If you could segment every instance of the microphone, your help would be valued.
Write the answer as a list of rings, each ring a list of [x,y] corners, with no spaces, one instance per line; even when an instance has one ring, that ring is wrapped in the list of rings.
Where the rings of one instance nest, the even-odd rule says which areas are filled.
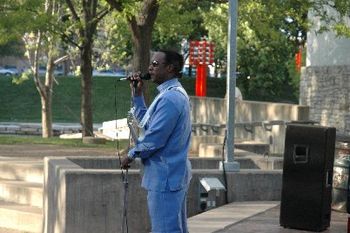
[[[141,74],[140,77],[142,80],[150,80],[151,78],[150,74],[148,73],[144,74]],[[118,80],[123,81],[130,80],[131,76],[128,76],[124,78],[121,78]]]

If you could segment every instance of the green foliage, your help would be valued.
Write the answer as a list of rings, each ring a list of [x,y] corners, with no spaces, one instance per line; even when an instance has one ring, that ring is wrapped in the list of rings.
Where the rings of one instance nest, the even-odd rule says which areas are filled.
[[[153,34],[153,49],[167,48],[180,49],[180,43],[182,38],[193,39],[197,39],[205,33],[202,23],[202,20],[199,13],[200,13],[197,1],[189,0],[190,1],[180,0],[175,0],[171,1],[163,1],[160,6],[160,9],[154,29]]]
[[[21,84],[26,81],[33,78],[33,76],[31,70],[27,70],[23,72],[23,73],[16,77],[13,77],[12,82],[13,84],[17,84],[17,85]]]
[[[244,0],[239,2],[238,43],[237,63],[240,74],[237,83],[243,93],[248,99],[276,101],[292,101],[297,102],[298,89],[295,80],[294,70],[290,67],[294,61],[294,55],[299,45],[305,42],[307,24],[306,20],[307,10],[310,5],[309,1],[295,0],[283,0],[280,5],[271,0],[267,1],[252,1]],[[153,49],[166,48],[174,48],[179,50],[181,38],[198,40],[202,36],[208,35],[209,39],[215,42],[216,48],[215,57],[219,72],[225,76],[226,72],[228,13],[228,3],[216,3],[212,1],[180,0],[160,1],[160,9],[153,33]],[[113,50],[105,51],[103,56],[113,58],[116,64],[128,64],[131,59],[131,36],[125,18],[128,14],[134,14],[131,8],[120,16],[113,15],[107,20],[103,27],[108,29],[108,33],[102,47],[106,48],[112,44]]]
[[[241,89],[244,96],[255,100],[297,100],[296,76],[292,67],[295,53],[299,45],[305,42],[307,23],[306,19],[307,11],[311,5],[311,1],[295,0],[282,0],[277,2],[270,0],[240,0],[238,12],[237,66],[240,73],[237,84]],[[179,49],[181,38],[198,39],[202,36],[208,36],[210,40],[214,41],[216,46],[215,60],[216,64],[225,76],[226,72],[228,12],[228,3],[223,1],[174,0],[172,1],[160,0],[160,9],[153,33],[152,49],[165,48],[174,48]],[[78,31],[84,26],[82,21],[75,23],[66,4],[61,5],[62,9],[58,15],[50,16],[44,14],[44,0],[0,0],[0,11],[7,14],[0,14],[0,32],[5,36],[0,38],[4,43],[22,37],[24,32],[39,29],[53,31],[60,35],[64,34],[66,41],[74,41],[78,44],[83,43],[83,38],[78,38]],[[100,67],[104,66],[111,67],[118,65],[128,69],[132,56],[131,34],[127,21],[141,9],[142,1],[122,0],[123,12],[112,12],[104,18],[99,28],[95,39],[94,58],[94,67]],[[79,51],[75,46],[64,46],[63,51],[76,57]],[[347,0],[336,0],[334,8],[349,9]],[[109,5],[104,1],[99,1],[98,11],[105,9]],[[335,28],[344,34],[348,32],[345,26],[340,24]],[[77,5],[77,12],[81,12],[81,6]],[[339,12],[345,15],[349,10],[344,10]]]
[[[154,28],[152,36],[152,49],[155,50],[162,48],[168,48],[179,49],[181,38],[197,38],[206,33],[202,26],[202,20],[199,16],[198,4],[194,4],[198,1],[191,0],[189,1],[183,0],[175,0],[171,1],[160,1],[160,8]],[[101,64],[117,64],[125,68],[131,63],[132,55],[131,32],[127,21],[140,10],[141,2],[123,1],[123,7],[124,7],[122,12],[113,12],[104,19],[99,30],[100,33],[96,39],[96,46],[95,50],[98,55],[96,61],[97,66],[101,66]]]
[[[211,7],[209,11],[201,11],[201,13],[205,27],[208,31],[208,36],[211,41],[215,42],[215,59],[217,63],[221,63],[225,61],[226,57],[227,46],[228,36],[228,13],[229,9],[228,4],[218,4]]]
[[[23,45],[23,44],[19,38],[11,40],[3,44],[0,44],[0,56],[22,56],[24,52]]]
[[[95,53],[94,62],[96,67],[108,66],[111,67],[116,65],[125,68],[131,63],[132,59],[132,50],[131,33],[127,21],[126,17],[123,17],[121,13],[116,12],[112,12],[103,19],[99,27],[94,49]]]
[[[341,23],[336,23],[333,28],[338,35],[343,36],[349,38],[350,38],[350,30],[349,26],[345,25],[347,24]]]
[[[44,0],[0,0],[0,32],[2,36],[0,38],[0,44],[6,43],[10,41],[16,41],[23,36],[24,33],[37,29],[42,29],[46,27],[49,20],[48,16],[43,12],[44,6]]]
[[[237,67],[239,74],[237,83],[246,99],[256,100],[279,101],[290,101],[297,102],[297,95],[298,89],[294,84],[293,78],[294,76],[290,71],[290,65],[294,60],[294,55],[300,45],[305,42],[306,28],[306,17],[309,4],[307,2],[288,0],[283,0],[280,5],[273,1],[253,1],[243,0],[239,2],[237,36]],[[204,25],[208,32],[209,40],[214,41],[215,45],[215,53],[216,63],[222,66],[221,70],[226,71],[228,20],[228,3],[210,5],[210,11],[202,10],[202,16],[204,20]]]

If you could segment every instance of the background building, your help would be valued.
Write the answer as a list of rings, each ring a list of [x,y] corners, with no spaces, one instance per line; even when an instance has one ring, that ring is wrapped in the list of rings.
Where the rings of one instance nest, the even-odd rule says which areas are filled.
[[[306,67],[303,68],[300,83],[300,104],[310,106],[310,119],[318,122],[322,125],[332,126],[337,128],[337,134],[350,136],[350,55],[350,39],[346,38],[337,37],[333,31],[328,31],[322,33],[318,32],[322,24],[320,18],[315,16],[311,11],[308,16],[313,23],[313,26],[307,35],[307,52]],[[337,15],[329,9],[329,14]],[[350,20],[346,19],[349,26]]]

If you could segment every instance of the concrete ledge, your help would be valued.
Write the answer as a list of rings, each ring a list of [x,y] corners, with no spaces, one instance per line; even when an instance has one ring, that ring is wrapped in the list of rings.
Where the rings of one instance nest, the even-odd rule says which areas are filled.
[[[244,150],[255,153],[256,154],[260,154],[264,155],[265,154],[269,154],[270,150],[269,148],[269,144],[264,143],[260,142],[250,141],[245,141],[243,142],[236,142],[234,146],[239,149]]]
[[[121,232],[123,201],[123,191],[122,174],[118,167],[113,167],[118,164],[117,158],[111,159],[111,157],[89,159],[85,157],[49,157],[45,157],[44,212],[44,233],[65,233],[72,232],[76,233],[95,232]],[[242,170],[238,172],[227,173],[228,202],[239,201],[254,201],[261,200],[268,201],[280,199],[282,175],[282,171],[265,171],[254,169]],[[150,226],[146,201],[146,192],[140,187],[141,179],[140,170],[129,170],[128,179],[129,183],[128,208],[129,232],[146,233],[150,232]],[[199,196],[200,190],[199,180],[204,177],[216,177],[224,183],[223,172],[217,169],[195,169],[188,193],[188,216],[193,216],[201,212]],[[221,206],[225,204],[225,194],[222,190],[216,197],[216,206]]]
[[[220,144],[222,145],[224,141],[224,136],[212,135],[192,135],[191,140],[190,150],[194,153],[198,153],[200,144],[203,143],[213,143]]]
[[[83,156],[70,156],[69,160],[81,167],[87,169],[114,169],[119,168],[119,162],[116,156]],[[235,160],[240,163],[240,169],[264,169],[266,170],[281,169],[281,166],[272,164],[276,160],[278,163],[283,162],[275,158],[271,158],[263,157],[260,155],[255,156],[235,157]],[[196,170],[199,169],[218,169],[220,161],[222,161],[222,157],[189,157],[192,165],[192,169]],[[136,161],[131,164],[131,169],[140,169],[141,165],[141,161],[137,158]]]
[[[45,217],[44,232],[49,233],[65,233],[72,232],[76,233],[91,232],[121,232],[123,203],[123,187],[121,171],[117,168],[111,169],[95,169],[87,168],[89,164],[95,167],[101,166],[106,160],[101,163],[97,159],[87,162],[86,158],[79,161],[87,166],[84,168],[73,162],[69,158],[63,157],[64,158],[45,157],[44,209]],[[128,220],[130,232],[150,232],[150,227],[146,204],[146,192],[140,188],[141,179],[138,170],[130,170],[128,176],[129,184]],[[77,161],[79,157],[74,157]]]
[[[32,123],[10,122],[0,122],[0,134],[9,134],[30,135],[41,135],[42,133],[42,128],[41,123]],[[81,125],[78,123],[53,123],[52,127],[55,135],[77,133],[81,132]],[[94,131],[95,131],[99,130],[97,129],[103,125],[101,124],[93,124]]]
[[[264,157],[262,158],[254,158],[254,162],[260,169],[267,170],[276,170],[283,169],[283,158],[281,157]]]
[[[190,160],[192,165],[192,169],[219,169],[219,165],[223,158],[219,157],[190,157]],[[240,168],[243,169],[260,169],[260,167],[256,164],[254,160],[248,157],[235,157],[235,161],[236,161],[240,164]]]

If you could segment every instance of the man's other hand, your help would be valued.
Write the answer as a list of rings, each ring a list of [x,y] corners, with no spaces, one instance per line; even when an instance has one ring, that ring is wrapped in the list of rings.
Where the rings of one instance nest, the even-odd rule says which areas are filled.
[[[122,169],[126,169],[130,168],[130,165],[129,164],[133,162],[133,159],[132,159],[127,156],[123,158],[121,162],[121,167]]]

